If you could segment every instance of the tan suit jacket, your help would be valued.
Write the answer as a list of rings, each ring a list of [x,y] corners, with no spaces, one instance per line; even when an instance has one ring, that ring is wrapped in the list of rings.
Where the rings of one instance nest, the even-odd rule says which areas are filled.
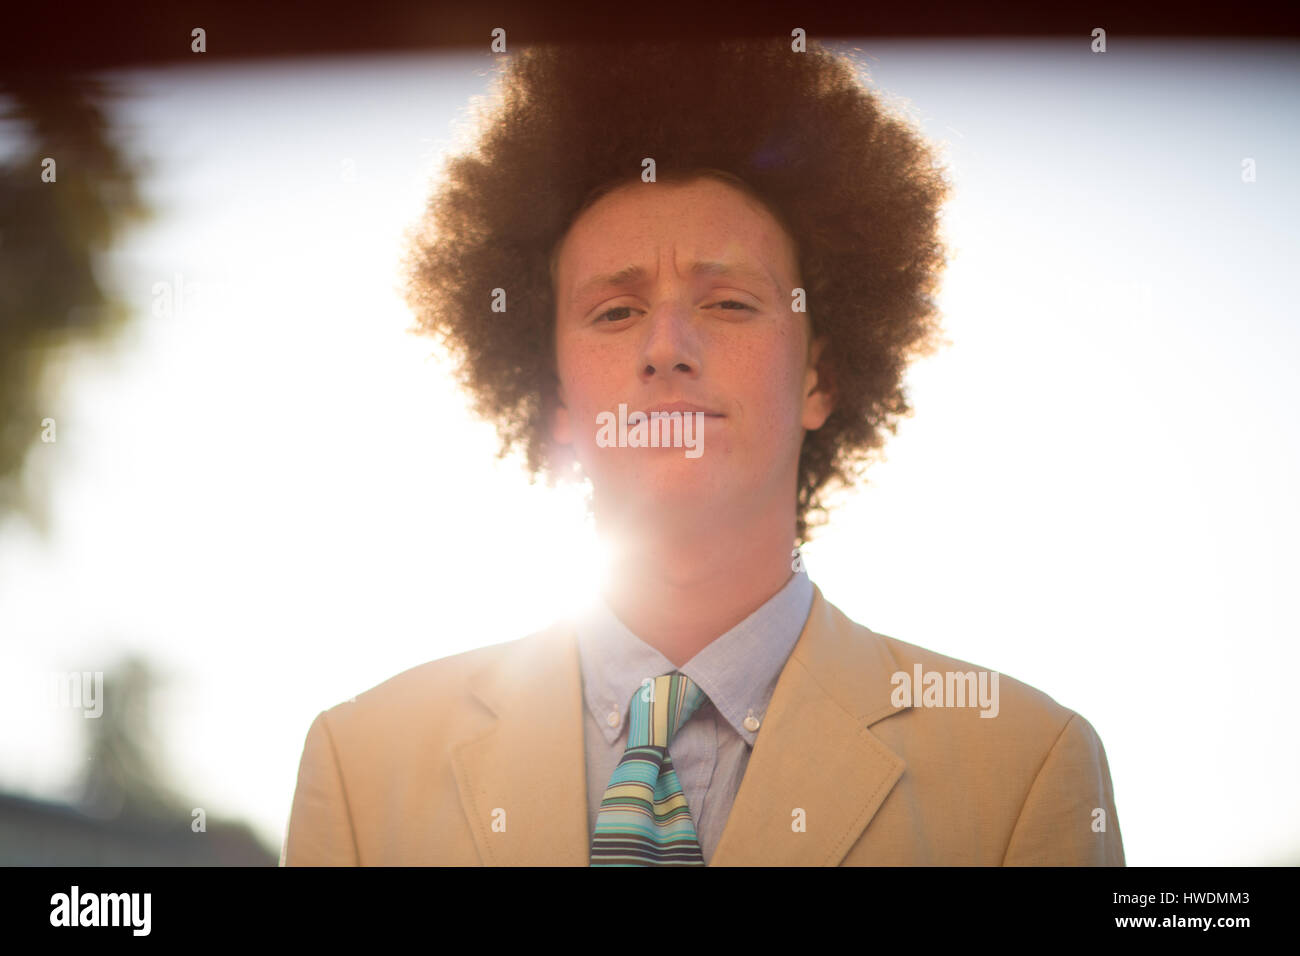
[[[849,619],[816,590],[809,618],[780,676],[711,865],[1124,865],[1124,856],[1106,755],[1089,722],[1028,685],[1000,675],[998,716],[981,718],[979,707],[898,706],[892,677],[896,672],[978,670],[971,665],[873,632]],[[576,640],[569,626],[558,625],[516,641],[485,647],[418,666],[318,715],[308,730],[281,858],[283,865],[589,865],[589,845],[581,678]]]

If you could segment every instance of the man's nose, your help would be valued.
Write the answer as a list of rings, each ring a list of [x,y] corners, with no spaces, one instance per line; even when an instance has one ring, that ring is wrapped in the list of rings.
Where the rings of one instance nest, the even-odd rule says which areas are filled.
[[[666,298],[651,309],[646,326],[646,335],[640,355],[640,373],[643,379],[672,372],[699,375],[701,361],[699,335],[694,314],[689,305],[678,298]]]

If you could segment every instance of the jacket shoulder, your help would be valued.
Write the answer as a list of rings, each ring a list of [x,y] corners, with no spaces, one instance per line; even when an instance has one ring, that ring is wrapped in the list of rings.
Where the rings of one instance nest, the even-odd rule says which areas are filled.
[[[949,675],[953,675],[952,685],[959,680],[958,675],[974,674],[977,687],[982,675],[988,675],[984,680],[996,697],[997,715],[1007,714],[1013,722],[1052,729],[1059,733],[1076,713],[1062,705],[1047,693],[1027,683],[979,664],[953,657],[864,628],[874,638],[883,642],[899,665],[899,672],[904,673],[914,682],[918,669],[924,683],[930,673],[941,675],[945,692],[950,686]]]
[[[869,693],[874,700],[889,696],[889,705],[872,711],[870,721],[872,732],[908,745],[908,750],[931,749],[946,756],[979,754],[1005,766],[1015,763],[1021,773],[1029,766],[1041,766],[1050,751],[1061,742],[1073,742],[1101,752],[1101,740],[1086,719],[1038,688],[990,668],[881,633],[855,621],[827,601],[825,632],[833,636],[830,646],[847,641],[856,646],[851,656],[868,667]]]
[[[386,734],[400,734],[407,737],[436,734],[444,738],[488,717],[488,711],[476,698],[473,689],[486,679],[517,673],[526,675],[538,656],[552,653],[551,643],[558,634],[558,624],[523,637],[466,651],[416,665],[322,712],[318,717],[342,745],[385,739]]]

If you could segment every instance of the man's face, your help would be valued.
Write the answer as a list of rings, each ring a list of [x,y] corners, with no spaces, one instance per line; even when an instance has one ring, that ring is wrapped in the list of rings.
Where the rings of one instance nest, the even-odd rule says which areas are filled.
[[[792,291],[800,285],[793,243],[777,221],[761,205],[726,183],[705,177],[686,183],[632,183],[605,195],[579,217],[563,241],[556,266],[556,340],[561,406],[552,424],[555,442],[570,444],[593,486],[597,518],[611,525],[735,522],[760,513],[794,514],[798,458],[805,429],[819,429],[831,410],[829,395],[816,389],[815,361],[823,342],[810,349],[808,315],[792,310]],[[683,447],[603,447],[597,442],[599,413],[648,411],[662,404],[688,402],[711,414],[703,420],[700,456],[688,458]]]

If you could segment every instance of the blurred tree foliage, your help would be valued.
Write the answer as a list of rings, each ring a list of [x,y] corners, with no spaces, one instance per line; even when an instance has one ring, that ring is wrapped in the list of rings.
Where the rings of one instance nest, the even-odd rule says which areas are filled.
[[[0,141],[12,144],[0,161],[0,519],[21,514],[44,533],[48,528],[48,500],[42,488],[23,484],[23,464],[42,440],[43,418],[55,418],[57,446],[56,384],[48,372],[61,347],[76,342],[105,341],[115,336],[129,319],[129,309],[105,290],[100,277],[103,254],[132,221],[147,221],[153,214],[138,195],[137,173],[111,139],[105,108],[116,92],[100,77],[25,75],[0,75]],[[53,182],[45,171],[47,158],[54,161]]]

